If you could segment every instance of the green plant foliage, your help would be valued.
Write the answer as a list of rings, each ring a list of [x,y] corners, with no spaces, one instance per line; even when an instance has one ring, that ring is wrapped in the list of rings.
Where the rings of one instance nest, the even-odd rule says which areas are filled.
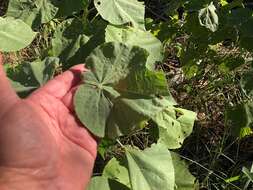
[[[155,72],[151,75],[149,71],[149,77],[153,77],[153,81],[149,79],[150,85],[145,85],[140,91],[140,86],[136,86],[136,90],[129,86],[129,82],[129,77],[136,77],[137,74],[139,79],[145,79],[140,75],[145,75],[146,66],[146,60],[148,55],[146,51],[143,49],[135,47],[129,47],[122,44],[114,43],[107,43],[94,50],[86,60],[86,67],[92,71],[84,74],[85,85],[80,87],[75,97],[75,105],[77,114],[80,119],[86,126],[89,129],[98,136],[104,136],[106,124],[111,124],[111,121],[107,121],[110,112],[117,98],[126,93],[137,97],[146,96],[161,92],[164,93],[167,89],[166,83],[162,84],[156,80],[160,80],[167,81],[160,77],[156,77]],[[94,123],[94,118],[96,118],[97,123]],[[90,110],[86,114],[85,110]],[[136,72],[135,75],[131,73]],[[89,107],[90,109],[83,109]],[[123,119],[121,117],[116,119]]]
[[[10,0],[9,3],[8,9],[6,14],[9,16],[23,20],[26,23],[34,28],[36,28],[41,25],[41,24],[46,23],[53,19],[56,15],[58,11],[57,2],[59,1],[55,0],[36,0],[30,1],[32,0]]]
[[[59,9],[57,13],[57,16],[60,17],[64,17],[69,16],[76,13],[80,12],[82,10],[86,10],[88,8],[90,0],[75,0],[74,4],[71,0],[61,0],[59,3]]]
[[[161,137],[160,141],[165,142],[166,138],[166,145],[170,148],[179,148],[184,140],[192,130],[193,123],[196,115],[192,112],[173,107],[174,103],[171,98],[169,99],[162,97],[161,99],[154,95],[169,95],[165,78],[158,72],[148,71],[145,66],[147,55],[146,50],[135,47],[129,47],[122,44],[114,43],[107,43],[94,50],[86,60],[86,65],[90,72],[84,74],[84,82],[86,83],[79,88],[75,96],[75,109],[79,118],[83,123],[91,132],[100,137],[107,136],[111,138],[130,133],[141,128],[140,124],[151,119],[156,122],[161,129]],[[167,140],[168,137],[175,139]],[[127,121],[126,118],[132,118]]]
[[[99,189],[108,190],[130,190],[130,189],[116,181],[109,179],[105,177],[97,176],[99,177],[93,177],[90,182],[87,190],[101,190]]]
[[[253,133],[251,128],[253,123],[253,103],[251,102],[246,102],[248,103],[244,103],[237,105],[234,107],[227,108],[226,113],[226,123],[231,129],[230,131],[233,136],[237,138],[242,138],[249,135]]]
[[[251,70],[245,73],[242,77],[240,81],[241,88],[243,89],[247,96],[252,97],[253,97],[253,85],[252,81],[253,75],[253,71],[251,68]]]
[[[159,131],[159,138],[158,142],[159,142],[166,145],[169,149],[174,149],[179,148],[182,146],[184,139],[190,135],[192,131],[196,114],[193,112],[183,109],[173,107],[168,105],[168,107],[166,107],[162,110],[159,112],[152,118],[155,123],[157,123]]]
[[[85,23],[79,19],[67,19],[60,24],[56,29],[55,33],[52,40],[52,50],[51,52],[52,56],[60,57],[60,62],[63,63],[65,69],[70,67],[70,66],[84,62],[86,58],[90,53],[96,47],[104,42],[104,23],[100,22],[101,25],[98,28],[97,25],[92,25],[88,23]]]
[[[147,62],[147,67],[151,70],[155,68],[155,62],[158,61],[162,61],[163,57],[162,52],[162,43],[155,37],[149,32],[134,28],[128,27],[125,28],[113,26],[114,25],[108,25],[106,29],[105,40],[107,42],[114,42],[112,41],[124,43],[128,45],[133,45],[141,47],[145,49],[149,52],[149,56]]]
[[[253,171],[250,171],[248,168],[244,167],[243,166],[242,171],[247,177],[252,183],[253,181]]]
[[[188,170],[187,164],[181,159],[180,159],[179,155],[173,152],[169,152],[164,145],[158,144],[153,144],[151,147],[141,151],[135,148],[126,147],[125,149],[126,153],[126,157],[125,157],[119,161],[116,158],[112,158],[105,167],[102,176],[110,179],[115,180],[125,185],[131,189],[143,189],[140,187],[144,187],[147,189],[155,189],[159,190],[159,188],[164,189],[191,190],[197,190],[198,188],[195,177],[192,176]],[[156,162],[156,160],[160,160],[162,162]]]
[[[4,18],[0,17],[0,42],[1,40],[0,47],[0,51],[6,52],[17,51],[24,48],[30,44],[33,40],[35,37],[37,33],[33,32],[31,28],[21,20],[12,18],[13,17],[8,17]]]
[[[187,164],[181,159],[179,155],[173,152],[170,152],[172,157],[173,164],[175,172],[175,190],[196,190],[198,189],[198,185],[196,182],[196,178],[189,172]]]
[[[104,159],[105,159],[106,153],[112,151],[111,149],[113,148],[115,144],[116,144],[114,140],[106,138],[105,138],[101,139],[101,140],[98,147],[98,152],[100,156]]]
[[[219,68],[222,72],[227,73],[234,70],[239,67],[245,63],[245,61],[243,57],[226,57],[218,61],[222,63],[219,66]]]
[[[103,172],[103,176],[108,178],[111,179],[115,180],[125,185],[131,189],[131,185],[129,177],[129,172],[126,166],[127,166],[126,160],[121,161],[126,163],[120,163],[116,158],[112,158],[107,164],[104,169]]]
[[[154,145],[150,148],[146,149],[143,151],[133,148],[126,148],[126,155],[128,163],[129,171],[130,182],[133,190],[145,189],[146,190],[154,190],[152,189],[159,190],[161,189],[166,190],[174,190],[175,183],[175,179],[172,159],[169,151],[164,146],[157,144],[159,145]]]
[[[127,0],[129,1],[121,0],[94,0],[94,4],[96,8],[102,17],[106,20],[112,24],[117,25],[122,25],[128,23],[129,23],[136,28],[141,28],[139,29],[145,30],[145,24],[144,19],[145,7],[143,3],[136,0]]]
[[[28,62],[21,64],[15,68],[11,68],[7,69],[7,74],[10,80],[12,85],[18,94],[22,97],[26,96],[33,91],[42,86],[48,81],[53,78],[56,66],[59,62],[59,59],[54,57],[48,57],[43,60],[37,60],[33,62],[29,63]]]

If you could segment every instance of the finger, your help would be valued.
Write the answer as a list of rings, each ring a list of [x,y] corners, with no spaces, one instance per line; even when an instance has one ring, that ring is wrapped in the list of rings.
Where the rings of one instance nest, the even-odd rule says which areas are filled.
[[[46,93],[55,97],[59,99],[61,99],[75,86],[81,81],[80,75],[82,74],[80,73],[87,71],[83,64],[81,64],[73,67],[67,71],[60,75],[56,77],[52,80],[48,82],[45,86],[36,91],[35,94],[38,93]]]
[[[74,111],[74,97],[75,93],[79,86],[77,86],[73,88],[63,97],[62,101],[63,103],[70,111],[71,112],[73,113]]]
[[[0,52],[0,99],[1,111],[8,108],[10,106],[14,104],[19,99],[13,88],[11,86],[8,79],[7,78],[2,65],[3,63],[3,57]]]

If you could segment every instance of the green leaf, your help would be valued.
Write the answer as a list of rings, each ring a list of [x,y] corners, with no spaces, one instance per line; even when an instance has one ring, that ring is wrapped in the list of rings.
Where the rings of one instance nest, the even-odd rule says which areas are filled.
[[[198,184],[194,181],[196,181],[196,178],[190,173],[188,169],[188,165],[181,159],[179,155],[173,152],[170,152],[172,157],[173,164],[175,173],[175,190],[197,190],[198,188]]]
[[[106,133],[108,137],[113,138],[123,135],[127,135],[133,131],[142,129],[142,124],[146,122],[152,118],[158,113],[162,112],[164,108],[164,105],[175,105],[173,98],[169,97],[168,98],[162,97],[153,97],[135,94],[125,94],[114,100],[114,105],[111,112],[108,122]],[[132,119],[125,119],[130,118]]]
[[[141,47],[145,49],[149,52],[149,55],[147,63],[147,67],[152,70],[155,68],[155,62],[158,61],[162,61],[163,57],[162,52],[163,49],[162,44],[158,39],[149,32],[140,30],[135,28],[128,27],[126,28],[120,28],[115,26],[109,25],[108,25],[106,29],[105,40],[107,42],[120,42],[124,43],[128,45],[135,45]]]
[[[107,120],[109,116],[110,111],[113,105],[113,100],[120,95],[118,91],[113,88],[118,85],[119,82],[127,77],[131,72],[131,71],[141,69],[139,70],[145,69],[145,65],[147,57],[147,54],[145,50],[137,47],[128,47],[122,44],[116,43],[107,43],[95,49],[86,60],[86,67],[91,71],[84,73],[84,78],[85,84],[80,87],[77,91],[75,98],[75,109],[78,117],[85,126],[92,132],[96,135],[100,137],[104,136]]]
[[[136,0],[127,0],[129,1],[121,0],[94,0],[94,3],[96,8],[101,16],[106,20],[112,24],[117,25],[122,25],[127,23],[131,23],[135,28],[139,28],[140,29],[145,30],[145,24],[144,19],[145,7],[143,3]]]
[[[158,142],[163,144],[167,146],[170,149],[174,149],[179,148],[182,146],[184,139],[188,137],[191,134],[196,116],[196,113],[195,113],[191,111],[179,108],[171,107],[173,106],[169,106],[158,112],[154,117],[153,115],[152,120],[157,124],[159,131],[159,137]]]
[[[86,60],[86,66],[90,71],[83,74],[84,85],[80,87],[75,96],[75,109],[78,117],[85,126],[94,134],[101,137],[106,136],[110,138],[114,138],[118,136],[128,134],[145,126],[145,122],[151,119],[154,121],[169,133],[171,125],[170,119],[174,119],[176,127],[171,130],[175,133],[169,136],[177,139],[176,143],[182,142],[184,138],[188,136],[192,129],[195,117],[195,114],[192,112],[173,107],[175,102],[167,89],[167,83],[165,77],[162,73],[148,70],[145,66],[147,56],[147,52],[143,49],[136,47],[128,46],[118,43],[107,43],[95,49]],[[168,111],[174,114],[165,117],[168,120],[163,122],[163,115]],[[166,134],[165,132],[160,134]],[[169,147],[172,147],[167,143]],[[179,134],[180,137],[178,141]]]
[[[7,16],[11,16],[22,20],[33,28],[37,28],[39,26],[44,23],[46,23],[53,19],[57,13],[58,10],[57,5],[57,0],[10,0],[9,3],[8,9],[6,14]]]
[[[242,89],[243,89],[247,96],[253,97],[253,82],[252,84],[253,80],[253,69],[251,69],[251,70],[245,73],[242,77],[240,81],[240,85]]]
[[[12,85],[16,91],[21,97],[25,97],[26,96],[33,91],[42,86],[48,81],[53,78],[56,66],[59,62],[59,58],[50,57],[48,57],[43,60],[38,60],[31,63],[26,62],[20,65],[13,69],[9,68],[7,71],[7,76],[8,76],[10,80]]]
[[[198,18],[199,16],[199,21],[200,25],[205,27],[213,32],[217,31],[219,23],[219,19],[217,14],[216,12],[216,8],[213,4],[213,2],[211,2],[208,6],[200,10],[199,13]]]
[[[101,139],[101,140],[98,147],[98,152],[100,155],[104,160],[106,159],[105,156],[106,156],[108,152],[112,151],[113,148],[115,144],[115,141],[111,139],[105,138]]]
[[[32,42],[36,35],[36,33],[32,31],[32,29],[26,24],[21,20],[12,18],[11,17],[1,18],[0,16],[0,42],[1,40],[0,47],[0,51],[8,52],[13,51],[17,51],[28,46]]]
[[[158,95],[167,95],[168,91],[167,80],[163,72],[155,72],[148,70],[135,70],[130,73],[128,77],[123,80],[120,81],[116,88],[120,90],[125,92],[145,95],[150,95],[154,94]]]
[[[219,68],[222,72],[227,73],[234,70],[239,67],[245,63],[245,59],[244,58],[239,56],[240,57],[226,57],[222,59],[218,59],[220,60],[218,61],[222,63],[219,65]]]
[[[100,137],[103,137],[106,124],[106,121],[110,113],[111,106],[111,102],[107,98],[102,90],[97,87],[90,85],[83,85],[78,88],[78,89],[75,95],[75,101],[74,99],[75,106],[75,110],[77,114],[78,117],[85,126],[94,134]],[[86,81],[90,83],[93,81]]]
[[[157,145],[153,144],[151,148],[146,149],[143,151],[133,148],[126,148],[126,153],[128,164],[129,173],[131,186],[132,186],[132,190],[138,190],[142,189],[149,190],[174,190],[175,182],[174,170],[172,160],[170,153],[167,148],[161,145]]]
[[[236,138],[242,138],[251,134],[253,134],[253,133],[251,128],[253,124],[253,103],[249,101],[250,102],[243,103],[236,106],[227,108],[226,111],[226,115],[225,119],[226,125],[228,125],[230,127],[230,131],[233,137],[234,136]]]
[[[122,184],[116,181],[109,179],[105,178],[107,177],[98,176],[97,177],[93,177],[90,182],[88,187],[87,190],[131,190]]]
[[[86,58],[90,53],[96,47],[104,42],[104,35],[103,22],[98,28],[95,24],[94,26],[88,23],[85,23],[78,19],[69,19],[62,22],[57,28],[53,37],[52,42],[52,56],[60,57],[60,62],[62,62],[65,70],[72,66],[84,62]]]
[[[103,176],[113,180],[115,180],[125,185],[131,189],[131,186],[129,176],[129,172],[127,168],[124,166],[127,164],[122,165],[116,158],[112,158],[107,164],[104,169],[103,172]]]

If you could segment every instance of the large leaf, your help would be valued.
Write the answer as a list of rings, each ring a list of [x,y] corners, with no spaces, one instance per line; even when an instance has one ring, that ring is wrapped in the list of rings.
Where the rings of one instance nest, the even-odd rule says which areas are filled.
[[[87,128],[96,135],[103,137],[105,133],[106,126],[109,127],[112,125],[111,119],[112,117],[117,124],[119,121],[126,120],[123,113],[120,117],[113,117],[119,114],[111,111],[118,101],[127,94],[131,94],[136,97],[136,101],[138,101],[144,97],[149,99],[156,94],[163,94],[168,93],[166,80],[164,74],[162,77],[161,72],[147,71],[146,66],[147,52],[141,48],[133,46],[128,46],[118,43],[106,43],[93,51],[90,56],[86,60],[86,67],[91,71],[84,74],[84,85],[80,87],[75,96],[75,107],[78,117]],[[128,114],[134,116],[127,119],[131,124],[125,130],[128,134],[140,121],[139,117],[136,119],[135,113],[138,108],[126,103],[124,104],[125,110],[129,110]],[[112,131],[114,130],[106,130],[110,133],[108,136],[116,136],[120,134]],[[138,85],[134,80],[138,79]]]
[[[170,153],[167,148],[161,145],[157,145],[153,144],[151,148],[146,149],[143,151],[133,148],[126,148],[126,153],[128,164],[129,173],[131,186],[132,186],[132,190],[138,190],[142,189],[149,190],[174,190],[175,184],[175,178],[173,164],[172,159]]]
[[[198,189],[198,185],[196,182],[196,178],[190,173],[188,169],[188,165],[179,157],[179,155],[173,152],[170,152],[172,157],[173,164],[175,173],[175,190],[196,190]]]
[[[4,18],[0,18],[0,51],[8,52],[13,51],[17,51],[27,46],[32,42],[36,35],[36,33],[32,31],[32,29],[26,24],[21,20],[8,17]]]
[[[159,130],[159,138],[158,142],[159,142],[166,145],[169,149],[174,149],[179,148],[182,146],[184,139],[190,135],[192,131],[196,115],[197,114],[191,111],[179,108],[171,107],[173,106],[168,106],[156,114],[152,119],[157,125]]]
[[[139,28],[145,30],[144,19],[145,7],[143,3],[136,0],[94,0],[94,3],[96,8],[102,17],[106,20],[115,25],[122,25],[127,23],[131,23],[135,28]]]
[[[115,180],[125,185],[130,188],[131,188],[131,186],[129,176],[129,172],[127,168],[125,163],[123,164],[115,158],[112,158],[107,164],[104,169],[103,172],[103,176],[108,178],[111,179]]]
[[[129,188],[118,182],[107,178],[106,177],[98,176],[97,177],[93,177],[90,182],[88,187],[87,190],[130,190]]]
[[[173,174],[175,177],[175,190],[198,190],[198,184],[194,176],[190,173],[188,169],[188,165],[183,161],[185,160],[180,159],[179,155],[173,152],[170,152],[172,157],[173,167],[171,167],[171,163],[167,164],[170,162],[165,163],[166,158],[165,156],[160,158],[158,155],[161,154],[167,155],[167,159],[170,160],[169,153],[163,145],[152,145],[151,149],[147,149],[143,151],[138,150],[130,148],[126,148],[126,152],[130,150],[130,152],[128,156],[128,160],[123,159],[117,160],[116,158],[112,158],[107,164],[104,169],[103,173],[103,177],[106,177],[110,179],[115,180],[127,186],[131,189],[133,189],[132,185],[135,185],[136,182],[139,186],[143,185],[143,179],[140,179],[142,175],[145,178],[144,183],[147,181],[152,183],[152,179],[150,182],[149,176],[147,177],[146,173],[154,177],[157,173],[161,172],[165,173],[165,169],[169,173],[171,178],[168,178],[169,182],[173,182]],[[164,170],[160,170],[160,165],[164,164]],[[162,162],[156,168],[156,164],[161,160]],[[131,177],[131,175],[136,175],[140,178]],[[147,157],[152,154],[151,158],[147,159],[145,158]],[[137,173],[139,169],[142,174]],[[158,147],[157,153],[154,150]],[[154,159],[154,163],[149,160]],[[128,164],[127,161],[131,161]],[[156,169],[156,172],[152,171]],[[151,167],[155,165],[154,168]],[[134,161],[134,164],[131,162]],[[152,163],[152,166],[149,164]],[[154,172],[153,174],[150,172]]]
[[[162,50],[162,43],[154,36],[149,32],[129,27],[125,28],[120,28],[115,26],[109,25],[108,25],[106,29],[105,41],[108,42],[116,41],[117,42],[121,42],[130,45],[134,45],[139,46],[145,49],[149,52],[149,55],[147,63],[147,67],[150,69],[154,69],[156,60],[157,61],[161,61],[163,59]]]
[[[59,58],[49,57],[43,60],[38,60],[31,63],[25,63],[21,64],[15,68],[13,69],[11,68],[7,69],[7,74],[11,82],[11,83],[18,94],[23,97],[27,95],[38,88],[42,86],[48,81],[53,78],[56,66],[59,62]]]
[[[204,8],[199,11],[199,21],[202,26],[204,26],[213,32],[217,31],[219,23],[219,19],[217,14],[216,12],[216,8],[213,4],[213,2],[212,2]]]
[[[166,104],[171,106],[175,105],[175,102],[171,96],[168,96],[168,99],[163,97],[149,97],[142,95],[142,96],[135,94],[126,94],[121,96],[114,101],[114,105],[111,112],[108,120],[108,124],[106,132],[106,135],[111,138],[115,138],[115,137],[128,134],[132,131],[137,130],[142,128],[142,124],[146,122],[152,118],[156,116],[156,114],[162,112],[165,108]],[[130,118],[132,119],[125,119]]]
[[[15,18],[18,18],[22,20],[26,23],[34,28],[35,28],[44,23],[46,23],[53,19],[57,13],[58,10],[57,5],[57,0],[10,0],[7,12],[7,16],[11,16]]]
[[[90,53],[93,49],[104,42],[104,36],[103,23],[100,24],[103,25],[99,27],[95,26],[91,26],[89,23],[85,23],[78,19],[68,19],[61,23],[57,28],[53,37],[52,42],[52,55],[59,57],[61,62],[63,63],[64,69],[66,69],[73,65],[82,63]]]
[[[158,141],[166,146],[171,149],[180,148],[183,143],[184,139],[191,134],[196,116],[194,112],[174,107],[175,103],[171,96],[165,97],[150,97],[142,96],[134,94],[129,94],[118,97],[114,102],[114,105],[110,113],[106,132],[106,136],[113,138],[118,136],[125,135],[129,134],[131,131],[141,129],[143,122],[146,122],[151,119],[157,124],[159,132],[159,137]],[[125,119],[130,118],[132,119]]]

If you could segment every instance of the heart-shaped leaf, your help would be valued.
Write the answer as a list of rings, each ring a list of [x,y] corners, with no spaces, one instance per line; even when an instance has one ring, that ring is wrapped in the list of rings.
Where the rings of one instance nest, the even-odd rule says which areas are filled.
[[[122,25],[127,23],[131,23],[135,28],[139,28],[143,30],[145,30],[144,20],[145,8],[143,2],[140,2],[136,0],[94,0],[94,3],[96,8],[102,17],[109,22],[115,25]]]
[[[75,109],[78,117],[87,128],[96,135],[102,137],[105,135],[106,127],[108,128],[112,123],[110,118],[114,118],[112,109],[123,94],[132,94],[140,99],[144,97],[150,98],[151,95],[160,94],[168,94],[167,83],[164,75],[160,72],[148,71],[145,66],[148,54],[144,49],[133,46],[128,46],[118,43],[107,43],[94,50],[86,60],[86,67],[91,71],[84,73],[83,78],[85,84],[80,87],[75,96]],[[139,121],[140,119],[130,118],[131,125],[127,127],[130,131]],[[126,104],[126,111],[133,109],[131,115],[136,108],[131,108],[131,105]],[[112,134],[107,136],[117,136],[119,133],[114,134],[111,130]],[[123,120],[123,115],[118,119]]]

